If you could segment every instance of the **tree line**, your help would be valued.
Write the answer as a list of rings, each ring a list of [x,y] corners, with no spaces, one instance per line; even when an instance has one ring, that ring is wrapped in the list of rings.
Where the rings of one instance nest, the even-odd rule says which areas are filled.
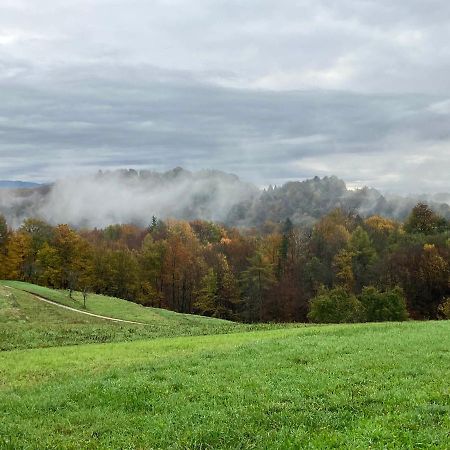
[[[16,231],[11,229],[0,215],[0,278],[26,281],[54,288],[98,293],[122,298],[145,305],[233,320],[252,322],[278,321],[282,322],[301,321],[335,322],[418,319],[434,319],[445,316],[450,308],[450,223],[423,204],[418,204],[404,223],[377,216],[366,218],[337,209],[323,217],[311,228],[295,227],[288,217],[283,223],[266,222],[261,228],[238,229],[207,221],[158,220],[154,216],[147,228],[130,225],[113,225],[103,229],[73,229],[67,225],[53,226],[39,219],[28,218]]]

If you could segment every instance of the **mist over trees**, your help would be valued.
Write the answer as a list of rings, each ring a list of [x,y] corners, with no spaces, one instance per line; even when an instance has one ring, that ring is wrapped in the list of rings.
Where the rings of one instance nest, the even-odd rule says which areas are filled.
[[[232,175],[217,171],[190,172],[180,168],[163,173],[147,171],[122,170],[59,180],[53,184],[30,189],[0,189],[0,213],[6,217],[10,226],[16,228],[27,218],[38,217],[53,225],[67,223],[76,228],[104,227],[117,223],[130,223],[143,227],[148,224],[149,216],[154,215],[162,219],[172,218],[191,221],[197,219],[221,222],[228,226],[255,227],[261,229],[271,223],[278,224],[289,217],[294,225],[311,226],[326,214],[337,208],[366,217],[377,215],[403,221],[418,200],[406,198],[387,198],[374,189],[368,188],[349,190],[343,181],[333,176],[302,181],[289,182],[279,187],[270,187],[263,190]],[[450,207],[447,203],[428,202],[441,217],[450,218]]]
[[[150,217],[146,227],[129,224],[76,230],[67,225],[52,225],[40,219],[29,218],[17,229],[9,228],[4,218],[0,216],[0,278],[28,281],[59,289],[95,292],[127,299],[148,306],[161,307],[185,313],[195,313],[227,319],[251,322],[276,321],[284,322],[295,321],[352,322],[361,321],[402,320],[407,318],[428,319],[448,317],[450,264],[450,222],[424,204],[418,204],[410,212],[404,223],[376,215],[365,218],[340,208],[332,210],[311,226],[299,225],[289,218],[277,223],[268,220],[258,228],[238,228],[203,220],[188,221]]]

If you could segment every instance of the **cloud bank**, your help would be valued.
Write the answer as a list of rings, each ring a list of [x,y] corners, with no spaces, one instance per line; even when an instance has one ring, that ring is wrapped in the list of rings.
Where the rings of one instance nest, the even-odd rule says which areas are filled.
[[[280,184],[288,180],[335,174],[354,186],[368,185],[395,193],[450,191],[448,172],[450,165],[450,4],[445,1],[339,1],[206,1],[167,0],[119,2],[115,0],[70,0],[59,3],[48,0],[4,0],[0,7],[0,178],[50,181],[78,173],[122,167],[150,168],[163,171],[178,165],[194,170],[212,167],[232,172],[261,185]]]
[[[271,187],[261,190],[231,174],[213,170],[190,172],[178,167],[168,172],[138,171],[133,169],[102,172],[92,175],[64,178],[51,185],[28,189],[0,189],[0,214],[4,215],[9,225],[17,229],[26,218],[40,218],[54,225],[65,223],[77,228],[100,228],[119,223],[131,223],[145,227],[151,223],[153,215],[160,219],[175,218],[185,220],[201,219],[222,222],[231,226],[260,227],[268,223],[282,223],[288,216],[295,224],[310,226],[327,213],[337,208],[366,217],[376,214],[401,220],[408,216],[420,198],[386,198],[376,190],[368,188],[353,190],[347,189],[345,182],[334,176],[287,183],[280,187]],[[430,206],[438,213],[450,219],[450,205],[431,198]]]
[[[95,228],[120,223],[132,223],[144,226],[151,224],[152,216],[160,218],[177,218],[187,220],[202,219],[218,221],[224,221],[233,206],[237,203],[251,201],[259,195],[258,189],[250,184],[240,181],[236,176],[215,171],[201,171],[194,173],[177,168],[165,173],[139,172],[132,170],[122,170],[62,179],[52,185],[30,190],[0,190],[0,213],[5,215],[10,226],[18,228],[25,218],[37,217],[54,224],[67,223],[77,227]]]

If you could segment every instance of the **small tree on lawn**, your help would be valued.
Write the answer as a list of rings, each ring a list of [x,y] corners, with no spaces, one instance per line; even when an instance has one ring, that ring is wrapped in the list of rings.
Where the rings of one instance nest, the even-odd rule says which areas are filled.
[[[88,288],[86,287],[84,287],[82,291],[83,299],[83,308],[86,309],[86,302],[88,295]]]

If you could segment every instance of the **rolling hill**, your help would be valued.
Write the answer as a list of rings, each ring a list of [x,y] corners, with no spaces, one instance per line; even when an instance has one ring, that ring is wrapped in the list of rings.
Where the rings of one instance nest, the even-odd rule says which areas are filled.
[[[245,328],[245,326],[222,320],[185,314],[180,314],[161,309],[145,307],[125,300],[97,295],[89,295],[87,302],[87,309],[83,309],[82,296],[76,292],[73,300],[69,299],[67,292],[53,290],[25,283],[8,281],[10,282],[0,282],[0,350],[6,350],[101,342],[112,342],[154,338],[165,336],[198,335],[230,332]],[[104,319],[84,314],[84,312],[105,316],[126,321],[140,322],[142,324],[135,324]],[[79,312],[52,305],[35,297],[35,295],[72,308]]]

